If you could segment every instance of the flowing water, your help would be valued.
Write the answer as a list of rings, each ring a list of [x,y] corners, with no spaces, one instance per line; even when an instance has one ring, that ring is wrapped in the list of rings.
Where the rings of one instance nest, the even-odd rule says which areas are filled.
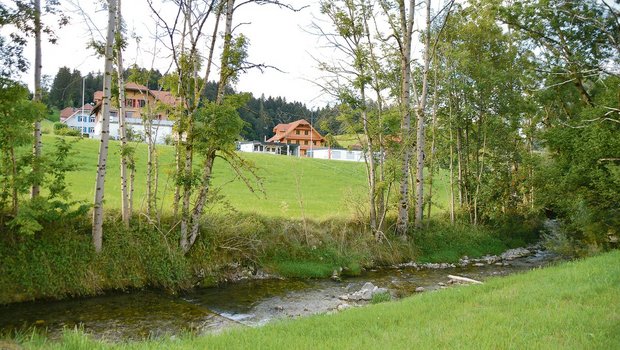
[[[412,295],[417,287],[424,287],[427,291],[443,288],[439,283],[448,283],[448,275],[458,275],[480,280],[528,270],[549,264],[555,257],[548,252],[537,250],[534,254],[510,261],[508,266],[498,266],[492,264],[476,267],[471,266],[442,269],[419,269],[412,267],[378,269],[364,272],[361,276],[345,278],[341,281],[325,280],[249,280],[212,288],[196,289],[177,296],[168,295],[158,291],[145,290],[122,293],[111,293],[103,296],[55,301],[24,303],[0,306],[0,332],[35,327],[46,332],[52,338],[57,337],[65,327],[72,328],[79,326],[94,337],[112,340],[141,339],[150,337],[169,336],[189,331],[199,333],[213,332],[232,327],[257,326],[278,318],[289,318],[325,312],[334,312],[343,302],[338,296],[359,290],[365,282],[371,282],[377,286],[387,288],[394,297],[399,298]]]

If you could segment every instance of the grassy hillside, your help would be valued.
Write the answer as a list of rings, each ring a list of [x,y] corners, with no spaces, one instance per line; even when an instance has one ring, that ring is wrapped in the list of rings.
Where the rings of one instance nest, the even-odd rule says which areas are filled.
[[[214,168],[214,186],[219,188],[232,207],[242,212],[284,217],[301,217],[303,213],[307,218],[323,219],[331,217],[347,217],[363,206],[366,200],[366,171],[363,163],[309,159],[261,154],[241,153],[244,158],[252,161],[259,169],[258,175],[263,179],[265,193],[251,193],[241,180],[235,180],[235,174],[229,165],[221,159],[217,159]],[[90,202],[94,196],[94,184],[99,144],[99,140],[75,139],[76,161],[80,165],[80,169],[68,175],[67,179],[75,199],[84,200]],[[171,211],[174,186],[172,177],[174,168],[174,151],[172,146],[158,145],[160,169],[159,184],[161,204],[164,211]],[[108,208],[120,208],[120,198],[119,142],[113,141],[110,146],[105,198]],[[146,145],[142,143],[133,144],[136,148],[137,169],[135,183],[135,208],[139,210],[144,206],[146,163]],[[436,182],[438,190],[439,203],[447,203],[448,194],[446,173],[441,175]],[[55,135],[44,135],[44,142],[48,150],[53,144]]]
[[[380,346],[384,349],[617,349],[620,342],[620,304],[618,298],[620,287],[620,252],[616,251],[601,256],[517,275],[490,280],[483,285],[457,287],[442,291],[426,293],[395,302],[374,305],[363,308],[347,310],[336,315],[321,315],[294,321],[274,322],[263,327],[237,329],[223,334],[171,340],[167,339],[114,345],[90,340],[80,332],[68,331],[60,342],[56,343],[37,337],[24,339],[26,348],[121,349],[356,349]]]

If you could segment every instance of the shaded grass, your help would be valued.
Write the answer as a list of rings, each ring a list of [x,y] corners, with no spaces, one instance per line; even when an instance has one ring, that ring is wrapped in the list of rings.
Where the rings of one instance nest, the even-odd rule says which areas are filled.
[[[27,348],[66,349],[151,349],[155,348],[180,349],[355,349],[377,346],[386,349],[454,349],[616,349],[620,343],[620,304],[618,300],[620,285],[620,251],[615,251],[600,256],[516,275],[493,279],[483,285],[458,287],[443,291],[426,293],[395,302],[383,303],[359,309],[350,309],[335,315],[320,315],[293,321],[274,322],[259,328],[230,330],[222,334],[196,337],[186,336],[175,340],[163,339],[132,343],[110,344],[91,340],[81,332],[67,332],[59,343],[36,339],[21,342]]]

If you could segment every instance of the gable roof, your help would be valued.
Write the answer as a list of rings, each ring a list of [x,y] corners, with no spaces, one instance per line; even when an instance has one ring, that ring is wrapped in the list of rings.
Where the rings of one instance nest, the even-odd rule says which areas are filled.
[[[283,123],[277,125],[273,128],[274,136],[267,140],[267,142],[278,142],[285,138],[290,134],[298,127],[301,125],[306,125],[310,126],[312,131],[316,133],[320,137],[316,141],[324,140],[324,137],[317,131],[304,119],[301,119],[288,124],[281,124]],[[279,134],[278,131],[284,131],[284,134]]]
[[[125,84],[125,89],[127,90],[131,90],[144,92],[148,92],[149,90],[146,86],[132,82],[129,82]]]
[[[59,114],[60,120],[62,120],[66,119],[76,112],[75,111],[73,107],[67,107],[63,109],[62,109]]]

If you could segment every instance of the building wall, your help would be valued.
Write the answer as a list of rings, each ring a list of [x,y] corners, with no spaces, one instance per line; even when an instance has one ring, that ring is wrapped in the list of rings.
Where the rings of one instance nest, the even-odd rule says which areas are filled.
[[[165,143],[166,138],[171,138],[173,132],[172,127],[174,122],[165,120],[153,121],[153,125],[151,133],[156,143],[161,144]],[[145,139],[145,131],[146,129],[142,123],[142,120],[137,118],[126,118],[127,127],[135,134],[139,134],[144,141]],[[120,138],[118,117],[110,117],[109,132],[110,138],[118,140]],[[102,122],[98,121],[95,127],[94,137],[99,138],[101,137]]]
[[[330,149],[322,148],[320,149],[316,149],[312,151],[312,158],[323,159],[337,160],[359,162],[365,162],[363,151],[354,150],[352,151],[344,149]]]
[[[75,114],[69,118],[67,118],[64,122],[67,126],[71,128],[80,130],[82,134],[88,134],[92,138],[95,133],[95,116],[89,116],[90,111],[85,110],[83,115],[80,110]]]
[[[321,140],[323,138],[315,130],[311,130],[310,125],[300,125],[287,135],[282,141],[284,143],[296,144],[300,145],[300,151],[302,156],[306,156],[308,151],[312,149],[325,146],[325,142]]]

